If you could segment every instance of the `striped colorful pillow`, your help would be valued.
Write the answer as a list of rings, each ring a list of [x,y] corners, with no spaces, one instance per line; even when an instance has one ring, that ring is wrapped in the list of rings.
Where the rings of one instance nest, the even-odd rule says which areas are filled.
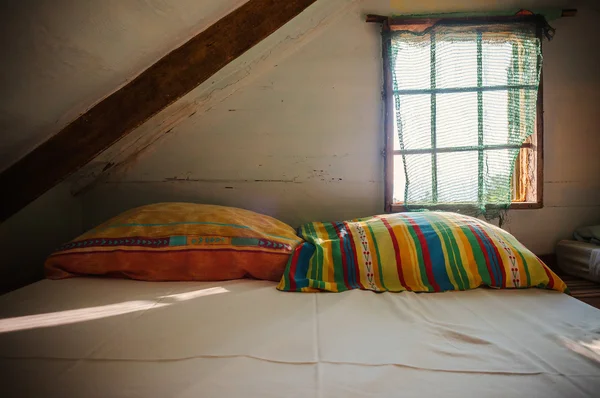
[[[289,257],[300,240],[292,227],[271,217],[246,210],[228,207],[187,203],[159,203],[136,208],[125,212],[57,249],[45,262],[46,276],[51,279],[58,279],[81,275],[92,275],[118,277],[150,281],[207,281],[237,279],[249,276],[254,278],[276,281],[280,280]]]
[[[300,227],[300,236],[307,241],[297,247],[277,288],[284,291],[328,291],[339,292],[351,289],[363,289],[377,291],[398,291],[432,292],[473,289],[483,285],[496,288],[517,288],[536,287],[567,291],[565,283],[531,252],[506,231],[478,219],[454,213],[440,212],[421,212],[384,215],[344,222],[327,223],[313,222]]]

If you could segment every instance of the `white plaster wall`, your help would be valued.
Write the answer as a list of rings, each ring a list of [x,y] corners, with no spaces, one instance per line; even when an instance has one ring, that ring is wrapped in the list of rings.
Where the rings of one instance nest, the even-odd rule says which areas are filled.
[[[381,42],[377,25],[364,23],[365,13],[404,13],[460,11],[566,5],[555,1],[396,1],[394,10],[388,0],[328,0],[329,7],[321,0],[256,48],[230,65],[227,69],[140,128],[148,136],[161,131],[160,126],[167,124],[170,130],[159,142],[133,159],[124,158],[113,174],[82,195],[85,227],[90,227],[128,208],[152,202],[177,200],[238,206],[271,214],[295,226],[308,221],[346,219],[383,212],[383,193],[381,69]],[[558,31],[555,40],[545,44],[544,94],[545,108],[545,209],[511,212],[506,228],[538,254],[551,253],[557,239],[569,237],[574,227],[591,223],[600,223],[600,147],[599,132],[600,75],[596,72],[599,59],[594,32],[600,20],[600,14],[590,8],[581,8],[578,17],[553,22]]]
[[[60,184],[40,197],[7,220],[0,224],[0,251],[2,255],[0,262],[0,294],[43,278],[43,264],[46,257],[57,247],[82,233],[82,214],[81,201],[71,196],[68,184]]]
[[[2,51],[0,68],[0,172],[61,129],[94,104],[111,93],[151,65],[167,53],[245,2],[246,0],[21,0],[17,1],[0,1],[0,47]]]

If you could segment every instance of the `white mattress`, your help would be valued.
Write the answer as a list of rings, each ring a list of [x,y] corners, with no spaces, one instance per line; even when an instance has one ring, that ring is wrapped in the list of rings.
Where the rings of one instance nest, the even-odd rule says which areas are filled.
[[[556,245],[557,264],[561,270],[570,275],[576,276],[600,283],[600,246],[585,242],[566,240],[562,240]]]
[[[539,289],[494,291],[485,289],[462,292],[426,294],[353,291],[337,294],[284,293],[276,291],[274,283],[250,280],[215,283],[160,283],[79,278],[59,281],[43,281],[0,297],[0,368],[2,397],[412,397],[419,396],[468,397],[596,397],[600,390],[600,311],[563,294]]]

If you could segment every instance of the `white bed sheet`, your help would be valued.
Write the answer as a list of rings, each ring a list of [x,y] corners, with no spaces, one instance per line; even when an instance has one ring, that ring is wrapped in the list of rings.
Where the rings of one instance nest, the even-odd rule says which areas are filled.
[[[353,292],[310,294],[277,292],[274,283],[248,280],[212,283],[153,283],[133,281],[81,278],[58,281],[42,281],[0,297],[0,374],[2,378],[1,397],[404,397],[423,396],[467,397],[471,396],[584,397],[600,396],[600,311],[561,293],[536,289],[495,291],[487,289],[433,294]]]

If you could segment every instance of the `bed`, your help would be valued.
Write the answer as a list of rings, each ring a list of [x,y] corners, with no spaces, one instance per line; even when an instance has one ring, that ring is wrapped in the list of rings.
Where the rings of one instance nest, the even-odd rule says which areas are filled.
[[[400,397],[428,396],[461,397],[473,396],[582,397],[598,396],[600,389],[600,311],[560,292],[538,289],[502,290],[484,289],[439,293],[378,293],[356,290],[339,293],[283,293],[276,290],[274,282],[245,279],[225,282],[154,282],[93,278],[76,278],[60,280],[44,280],[0,297],[0,366],[2,397]]]

